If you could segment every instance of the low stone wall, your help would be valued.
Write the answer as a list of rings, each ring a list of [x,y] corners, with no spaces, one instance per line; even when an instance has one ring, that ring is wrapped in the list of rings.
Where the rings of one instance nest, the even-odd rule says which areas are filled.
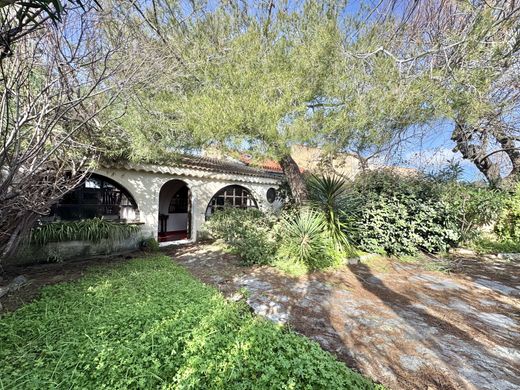
[[[16,256],[2,260],[3,264],[19,265],[46,262],[58,262],[88,258],[97,256],[110,255],[116,255],[138,249],[144,237],[140,232],[127,239],[118,241],[104,239],[98,242],[80,241],[53,242],[43,246],[29,245],[21,247]]]

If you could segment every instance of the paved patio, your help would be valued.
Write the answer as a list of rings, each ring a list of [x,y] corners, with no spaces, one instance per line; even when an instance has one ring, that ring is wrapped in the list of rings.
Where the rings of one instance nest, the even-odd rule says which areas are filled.
[[[520,264],[496,260],[492,262],[469,258],[458,261],[458,274],[429,272],[417,266],[382,260],[373,263],[353,265],[329,272],[322,272],[300,277],[289,277],[270,267],[241,267],[233,256],[222,252],[217,246],[199,245],[171,249],[173,258],[205,282],[216,286],[230,299],[240,299],[240,292],[247,290],[244,297],[255,312],[276,322],[286,324],[295,330],[315,340],[350,366],[394,389],[520,389]]]

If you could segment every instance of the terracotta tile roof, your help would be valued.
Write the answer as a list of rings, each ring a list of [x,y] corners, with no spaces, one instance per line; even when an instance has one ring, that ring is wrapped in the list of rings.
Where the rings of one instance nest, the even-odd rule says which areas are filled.
[[[249,166],[257,166],[262,169],[269,171],[276,172],[283,172],[283,170],[279,163],[277,161],[270,159],[261,160],[260,162],[256,162],[254,161],[252,156],[247,154],[241,154],[239,158],[241,162]]]
[[[275,163],[270,165],[268,164],[258,167],[250,166],[249,164],[207,157],[183,156],[179,160],[179,165],[202,169],[207,169],[229,173],[250,175],[255,176],[265,176],[270,177],[274,176],[279,177],[282,171],[281,167]]]

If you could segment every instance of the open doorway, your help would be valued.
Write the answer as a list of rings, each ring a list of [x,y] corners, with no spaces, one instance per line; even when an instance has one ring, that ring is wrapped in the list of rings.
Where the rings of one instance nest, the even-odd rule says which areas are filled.
[[[163,185],[160,191],[159,198],[159,211],[158,238],[159,242],[173,241],[191,239],[191,191],[185,182],[181,180],[170,180]]]

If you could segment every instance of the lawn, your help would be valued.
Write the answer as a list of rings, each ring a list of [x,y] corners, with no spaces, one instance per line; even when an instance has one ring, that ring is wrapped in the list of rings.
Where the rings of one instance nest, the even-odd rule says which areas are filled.
[[[117,388],[214,389],[335,389],[341,388],[368,389],[379,387],[339,362],[315,343],[293,332],[251,315],[245,305],[230,303],[216,290],[201,283],[165,256],[155,256],[93,269],[80,281],[45,287],[40,299],[0,318],[0,388],[78,388],[113,389]]]

